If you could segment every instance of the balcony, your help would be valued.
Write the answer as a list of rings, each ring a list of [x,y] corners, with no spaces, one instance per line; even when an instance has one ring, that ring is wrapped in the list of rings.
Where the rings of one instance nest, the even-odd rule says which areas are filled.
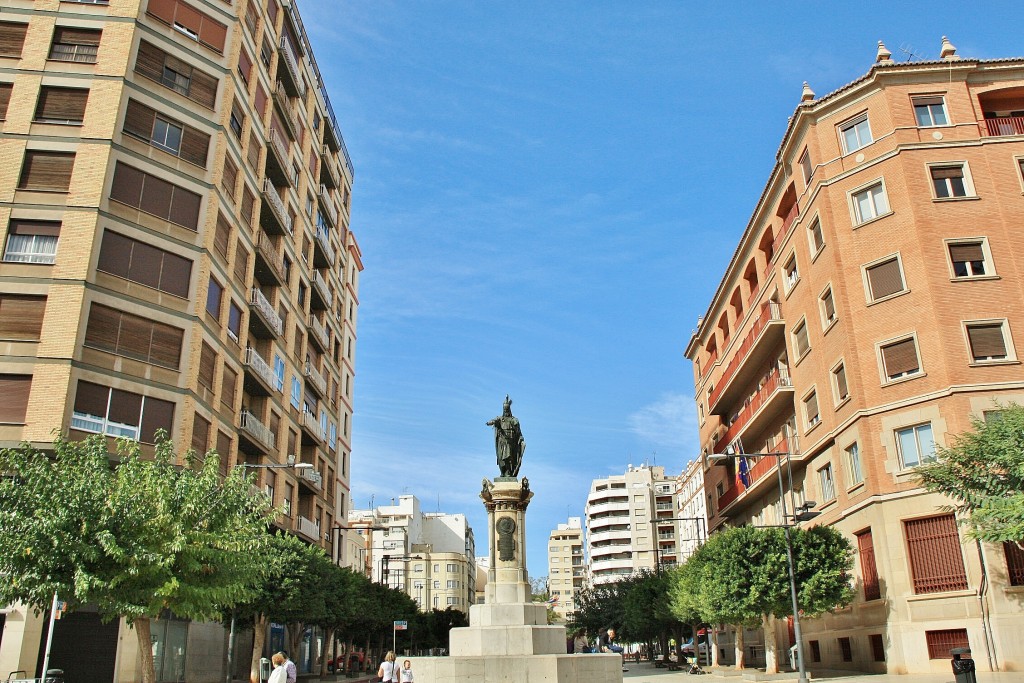
[[[314,469],[301,469],[297,471],[299,482],[315,492],[320,492],[323,486],[322,475]]]
[[[785,327],[779,304],[775,302],[766,302],[757,318],[752,323],[749,332],[733,353],[732,358],[719,379],[709,398],[709,412],[716,413],[719,404],[736,398],[749,382],[762,373],[766,364],[778,349],[779,345],[785,343],[784,331]]]
[[[338,228],[338,211],[333,202],[327,186],[322,184],[320,187],[319,196],[321,207],[325,210],[325,214],[330,220],[330,227]]]
[[[730,488],[718,498],[719,513],[738,499],[743,494],[749,490],[767,488],[768,475],[775,472],[777,462],[786,463],[785,459],[767,455],[763,457],[748,458],[748,461],[754,461],[748,471],[748,479],[749,485],[744,485],[738,474],[735,475]],[[772,448],[772,452],[781,453],[789,452],[794,455],[799,452],[794,441],[792,451],[790,451],[790,442],[786,439],[782,439]]]
[[[302,79],[298,61],[290,43],[287,38],[282,38],[279,47],[280,48],[277,72],[277,77],[284,85],[288,94],[295,97],[304,97],[304,83]]]
[[[252,346],[246,348],[244,360],[245,373],[244,378],[244,390],[251,395],[270,395],[281,390],[270,366]]]
[[[591,531],[589,537],[590,543],[599,543],[607,541],[623,540],[628,541],[631,537],[631,533],[629,529],[615,529],[617,530],[597,531]]]
[[[717,442],[715,451],[720,452],[718,445],[723,449],[749,430],[753,433],[766,424],[769,419],[777,413],[781,406],[788,404],[789,412],[793,410],[792,396],[793,392],[792,381],[785,368],[775,368],[770,371],[761,387],[744,407],[722,437]]]
[[[787,237],[796,219],[799,215],[799,205],[794,202],[792,206],[788,211],[785,216],[778,234],[775,238],[772,249],[773,253],[777,255],[780,251],[783,243]]]
[[[986,136],[1003,136],[1024,135],[1024,116],[1002,116],[991,118],[985,118],[984,122],[983,131]]]
[[[311,308],[314,310],[330,310],[333,304],[333,296],[325,278],[319,271],[313,269],[311,279],[312,283],[311,292]]]
[[[275,185],[290,187],[294,185],[292,173],[290,150],[290,142],[272,125],[268,130],[266,165],[266,177],[273,181]]]
[[[286,127],[286,131],[292,140],[297,140],[297,134],[298,128],[292,108],[289,96],[282,82],[278,80],[273,91],[273,98],[280,114],[280,118],[282,122]]]
[[[282,286],[286,284],[285,274],[282,255],[278,251],[271,238],[265,232],[261,232],[257,235],[255,269],[255,276],[261,283]]]
[[[283,321],[270,302],[259,288],[254,287],[251,291],[249,303],[251,312],[250,319],[250,329],[257,338],[266,339],[280,337],[283,331]]]
[[[276,448],[276,441],[274,433],[247,410],[242,410],[239,419],[239,450],[245,453],[255,455],[265,455]]]
[[[304,409],[301,415],[300,424],[303,430],[303,436],[313,437],[309,439],[303,438],[303,444],[308,445],[314,443],[320,445],[326,443],[327,437],[326,430],[321,424],[316,415],[308,410]]]
[[[322,268],[333,267],[335,260],[335,252],[330,242],[330,237],[327,228],[322,225],[317,225],[314,254],[314,268]]]
[[[310,333],[310,340],[316,343],[322,353],[327,353],[330,351],[330,335],[326,327],[322,324],[318,318],[311,314],[309,318],[308,328]]]
[[[324,144],[321,150],[321,170],[320,179],[322,184],[330,188],[335,189],[341,187],[341,180],[331,155],[328,145]]]
[[[292,234],[292,221],[285,204],[278,193],[276,188],[270,179],[265,179],[262,194],[264,206],[269,208],[269,211],[261,211],[260,220],[262,226],[269,234]]]
[[[320,542],[320,528],[319,524],[303,516],[297,515],[294,530],[305,537],[316,542]]]
[[[318,395],[322,398],[326,397],[327,391],[327,380],[310,361],[306,361],[304,365],[303,373],[310,386],[315,390]]]

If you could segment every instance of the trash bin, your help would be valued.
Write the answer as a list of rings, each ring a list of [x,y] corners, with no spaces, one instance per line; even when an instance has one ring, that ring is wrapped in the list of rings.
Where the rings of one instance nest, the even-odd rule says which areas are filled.
[[[951,664],[955,679],[955,683],[977,683],[974,660],[970,658],[971,650],[968,648],[955,648],[950,651],[952,656]]]

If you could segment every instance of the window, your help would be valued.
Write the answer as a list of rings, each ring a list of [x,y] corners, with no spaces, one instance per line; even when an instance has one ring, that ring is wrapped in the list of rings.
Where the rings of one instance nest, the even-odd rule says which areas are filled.
[[[459,588],[458,587],[458,582],[454,580],[448,580],[446,584],[446,588],[451,589]]]
[[[244,83],[248,87],[252,70],[253,62],[247,51],[243,48],[240,52],[237,70]]]
[[[890,213],[890,209],[883,183],[880,181],[868,187],[851,194],[855,225],[859,225]]]
[[[832,465],[830,463],[818,470],[818,480],[822,501],[826,502],[834,500],[836,497]]]
[[[23,375],[0,374],[0,395],[4,395],[4,400],[0,402],[0,424],[24,424],[26,415],[31,386],[32,375]]]
[[[930,96],[928,97],[913,97],[912,102],[916,120],[918,127],[924,127],[943,126],[948,124],[943,96]]]
[[[240,335],[242,312],[240,308],[236,305],[234,301],[230,301],[229,310],[228,328],[229,338],[238,343]]]
[[[813,662],[820,662],[821,660],[820,644],[818,640],[810,640],[809,643],[811,647],[811,658]]]
[[[863,472],[859,452],[859,445],[855,442],[844,450],[847,463],[847,468],[849,473],[851,485],[858,484],[864,480]]]
[[[969,177],[965,175],[966,164],[960,163],[948,165],[931,166],[929,170],[932,181],[935,197],[940,199],[949,198],[958,198],[976,195]]]
[[[237,101],[237,99],[232,105],[229,122],[230,128],[241,142],[242,137],[242,133],[245,117]]]
[[[915,338],[911,336],[879,347],[884,379],[883,383],[918,374],[921,370]]]
[[[76,125],[83,123],[89,93],[88,89],[41,86],[33,121],[40,123]]]
[[[297,375],[292,377],[290,396],[290,403],[293,408],[299,409],[301,404],[301,382]]]
[[[273,48],[267,36],[264,36],[261,42],[260,56],[259,57],[264,66],[269,70],[273,53]]]
[[[18,189],[34,191],[59,192],[66,193],[69,189],[75,156],[73,152],[62,152],[27,150],[25,154]]]
[[[950,655],[950,650],[956,648],[970,648],[967,629],[954,629],[925,631],[929,659],[947,659]]]
[[[209,420],[205,419],[197,411],[194,415],[191,447],[195,452],[201,456],[205,455],[208,449],[211,424]]]
[[[279,354],[275,353],[274,356],[274,386],[276,390],[283,391],[285,374],[285,363]]]
[[[273,506],[275,500],[276,478],[276,473],[271,469],[267,469],[266,476],[264,482],[264,492]]]
[[[75,27],[68,27],[59,26],[55,27],[48,60],[87,63],[96,63],[102,30],[92,30]]]
[[[6,120],[6,117],[13,88],[13,83],[0,83],[0,120]]]
[[[22,23],[0,22],[0,57],[20,57],[22,52],[24,42],[27,30],[28,24]]]
[[[795,350],[795,355],[798,360],[806,355],[810,349],[807,329],[806,320],[801,320],[793,331],[792,334]]]
[[[183,334],[182,329],[92,302],[83,344],[92,348],[155,365],[178,370]]]
[[[217,322],[220,319],[222,295],[224,290],[223,286],[213,278],[211,277],[209,281],[206,308],[207,313],[213,317]]]
[[[227,262],[230,241],[231,227],[227,219],[223,213],[218,212],[213,239],[214,250]]]
[[[222,172],[221,181],[221,186],[227,195],[233,202],[236,197],[236,190],[238,173],[239,169],[233,160],[226,154]]]
[[[285,483],[285,488],[283,504],[283,514],[286,516],[291,517],[292,513],[292,501],[294,493],[294,485],[288,482]]]
[[[123,437],[148,443],[154,443],[157,429],[171,430],[175,403],[79,380],[74,405],[71,428],[81,431],[104,434],[115,437]]]
[[[820,422],[820,414],[816,392],[812,390],[803,400],[805,418],[808,429],[812,428]]]
[[[994,275],[994,270],[991,266],[991,258],[988,252],[988,244],[986,239],[982,238],[977,240],[950,242],[947,246],[954,277],[959,279]]]
[[[874,662],[885,662],[885,649],[883,637],[881,634],[869,634],[869,643],[871,648]]]
[[[868,292],[868,302],[873,303],[895,295],[906,290],[899,256],[893,256],[864,267]]]
[[[138,73],[212,110],[215,106],[218,81],[214,77],[171,55],[159,48],[143,40],[140,44],[134,70]]]
[[[110,199],[197,232],[201,203],[200,195],[133,167],[118,161],[116,165],[110,192]]]
[[[935,460],[935,446],[930,422],[919,425],[903,428],[896,431],[897,442],[902,468],[906,469],[916,467],[923,463]]]
[[[219,53],[223,53],[227,30],[226,26],[194,8],[181,0],[151,0],[148,4],[146,13],[169,25],[187,37],[212,49]]]
[[[4,255],[4,261],[13,262],[39,264],[53,264],[55,260],[61,224],[57,222],[51,222],[11,219],[8,228],[8,237]]]
[[[204,341],[201,345],[201,352],[197,377],[199,385],[206,388],[211,392],[213,391],[217,357],[214,349]]]
[[[787,294],[796,285],[800,278],[795,254],[792,254],[786,262],[784,266],[785,279],[785,283]]]
[[[812,256],[815,255],[821,251],[824,246],[823,232],[822,229],[820,219],[815,218],[808,229],[808,234]]]
[[[971,357],[974,363],[982,363],[994,361],[1014,360],[1014,355],[1010,346],[1007,342],[1009,332],[1006,320],[990,321],[964,323]]]
[[[155,120],[151,141],[154,145],[171,153],[177,155],[180,153],[183,133],[183,127],[167,120],[161,117],[157,116]]]
[[[819,297],[819,303],[821,312],[823,329],[828,329],[831,325],[837,321],[837,317],[833,295],[831,287],[829,285]]]
[[[802,170],[805,186],[809,185],[813,174],[813,168],[809,154],[809,150],[805,148],[799,160],[799,163]]]
[[[873,141],[868,120],[867,114],[863,114],[839,126],[844,154],[849,154],[869,144]]]
[[[107,230],[103,235],[97,269],[104,272],[183,298],[188,298],[192,261],[150,245]]]
[[[41,337],[41,332],[47,298],[43,296],[35,296],[0,293],[0,340],[29,341],[38,341]]]
[[[223,368],[221,388],[221,402],[230,412],[234,413],[234,408],[236,395],[237,379],[238,373],[234,370],[225,362]]]
[[[833,387],[836,405],[849,398],[849,393],[844,363],[841,362],[831,369],[831,374]]]
[[[1007,568],[1007,572],[1009,579],[1009,585],[1014,586],[1019,586],[1024,585],[1024,550],[1019,543],[1011,542],[1004,542],[1003,547]]]
[[[852,653],[852,648],[851,639],[848,637],[839,637],[837,640],[841,653],[842,661],[847,662],[851,662],[853,658]]]
[[[459,598],[455,597],[447,597],[447,605],[458,605],[459,603]]]
[[[877,573],[877,568],[872,533],[870,528],[855,534],[857,542],[865,601],[875,600],[881,598],[879,577]]]

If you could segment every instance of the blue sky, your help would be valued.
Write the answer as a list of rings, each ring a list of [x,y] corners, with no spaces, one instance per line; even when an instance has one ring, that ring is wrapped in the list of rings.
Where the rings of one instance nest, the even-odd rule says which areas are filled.
[[[356,168],[351,222],[364,256],[359,310],[352,467],[353,505],[362,509],[408,492],[420,497],[424,509],[469,515],[481,554],[486,547],[485,517],[478,496],[481,478],[497,476],[489,419],[499,414],[507,392],[528,443],[522,471],[537,492],[528,514],[528,564],[532,576],[546,575],[546,534],[569,516],[581,516],[590,481],[647,461],[678,474],[698,450],[691,370],[682,352],[710,298],[760,195],[805,79],[820,96],[866,73],[882,39],[897,59],[937,57],[944,33],[965,57],[1020,56],[1017,26],[964,3],[784,3],[384,1],[301,0],[300,9]]]

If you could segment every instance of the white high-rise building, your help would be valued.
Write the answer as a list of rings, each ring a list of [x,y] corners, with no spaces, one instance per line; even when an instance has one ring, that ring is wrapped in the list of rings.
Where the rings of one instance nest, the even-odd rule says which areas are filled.
[[[676,510],[675,520],[678,544],[678,562],[685,562],[707,538],[707,496],[704,485],[704,470],[700,459],[692,460],[676,480],[675,490]]]
[[[576,593],[584,588],[586,580],[586,569],[584,561],[582,522],[581,517],[569,517],[567,523],[561,524],[549,533],[548,554],[548,588],[550,596],[557,599],[551,607],[565,622],[573,615]]]

